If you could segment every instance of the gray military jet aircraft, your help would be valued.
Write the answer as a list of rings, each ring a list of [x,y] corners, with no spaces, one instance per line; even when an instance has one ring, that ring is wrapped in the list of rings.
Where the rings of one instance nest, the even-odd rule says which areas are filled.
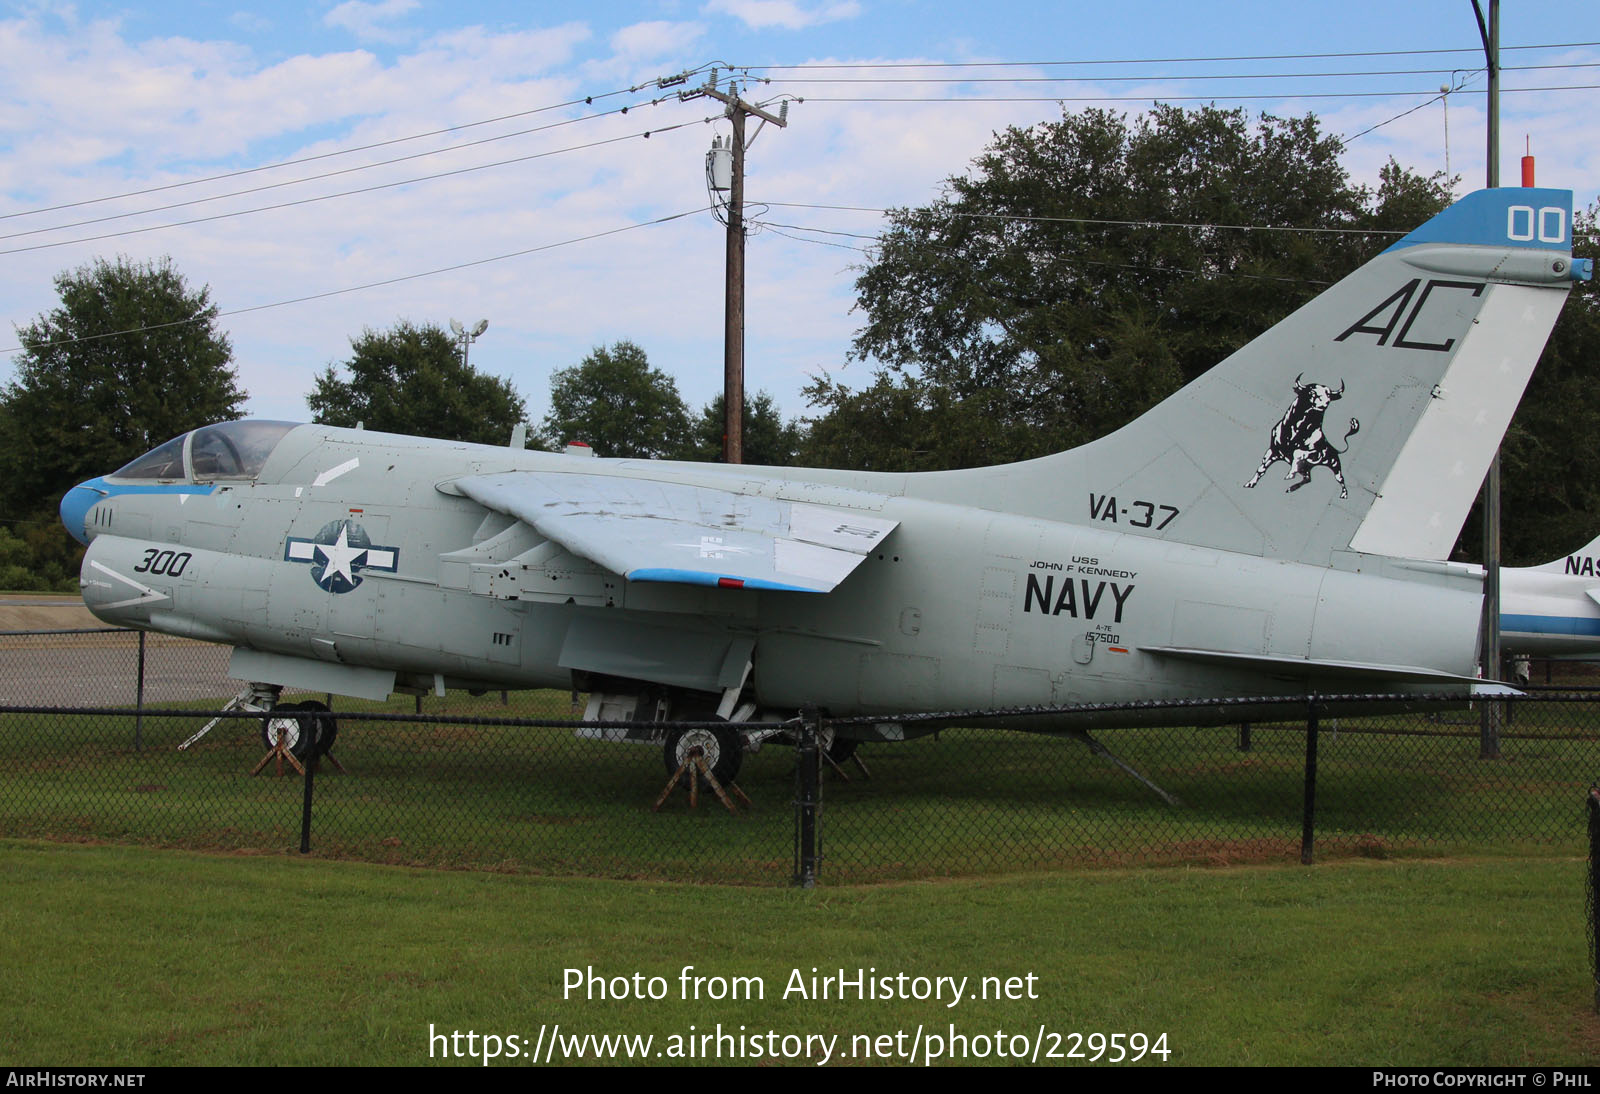
[[[1573,280],[1590,276],[1590,262],[1571,258],[1571,192],[1506,188],[1470,194],[1128,426],[1081,448],[1008,466],[915,474],[611,460],[268,421],[231,422],[197,429],[66,495],[63,522],[86,544],[81,591],[104,621],[232,645],[231,671],[268,707],[283,685],[377,699],[399,688],[568,688],[589,692],[591,718],[616,721],[727,720],[719,731],[629,730],[665,742],[669,770],[691,742],[706,744],[720,777],[739,762],[738,722],[812,703],[835,715],[878,715],[883,738],[932,730],[937,723],[893,724],[894,714],[1213,696],[1291,696],[1316,691],[1406,692],[1460,686],[1474,674],[1482,580],[1444,562]],[[1114,720],[1105,715],[1061,714],[1017,726],[1056,732]],[[1194,711],[1117,714],[1116,722],[1194,721]],[[1227,718],[1266,717],[1293,708],[1271,702]]]

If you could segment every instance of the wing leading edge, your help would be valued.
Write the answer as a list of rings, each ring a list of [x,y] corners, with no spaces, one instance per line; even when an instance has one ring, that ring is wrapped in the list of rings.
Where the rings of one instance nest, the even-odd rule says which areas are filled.
[[[519,519],[562,546],[633,581],[655,581],[754,589],[814,592],[831,592],[899,523],[845,508],[771,498],[675,482],[573,473],[508,472],[452,479],[450,486],[485,507]]]

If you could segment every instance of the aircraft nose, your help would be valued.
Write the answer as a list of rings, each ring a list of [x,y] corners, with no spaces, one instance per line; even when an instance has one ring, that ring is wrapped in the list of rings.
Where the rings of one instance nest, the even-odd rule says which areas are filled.
[[[59,509],[61,520],[66,529],[78,542],[87,545],[90,539],[86,520],[89,510],[99,501],[108,495],[108,491],[101,486],[98,478],[76,485],[63,496]]]

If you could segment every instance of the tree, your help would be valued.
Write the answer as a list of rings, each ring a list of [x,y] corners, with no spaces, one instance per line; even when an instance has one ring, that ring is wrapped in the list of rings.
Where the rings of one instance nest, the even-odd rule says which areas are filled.
[[[689,452],[690,422],[688,412],[670,375],[650,367],[644,350],[626,339],[607,348],[597,347],[576,366],[554,372],[551,378],[551,409],[542,427],[551,441],[558,445],[577,440],[589,444],[598,456],[659,459],[684,458]]]
[[[114,261],[100,259],[53,279],[61,303],[16,332],[22,349],[15,359],[15,378],[0,391],[0,512],[14,536],[2,549],[6,587],[48,588],[71,584],[78,567],[79,548],[60,525],[56,508],[63,493],[78,481],[111,472],[164,441],[205,424],[240,417],[246,395],[238,388],[228,338],[216,326],[218,311],[205,287],[192,291],[169,258],[141,263],[120,257]]]
[[[950,396],[949,391],[913,375],[897,375],[881,369],[870,386],[856,392],[825,376],[814,378],[803,392],[811,406],[827,408],[823,414],[811,420],[799,461],[805,465],[889,472],[914,471],[973,465],[982,460],[970,450],[990,448],[982,434],[983,416]]]
[[[348,427],[363,424],[366,429],[487,444],[506,445],[515,426],[525,421],[526,405],[508,380],[488,375],[463,362],[456,340],[435,324],[418,327],[403,319],[385,333],[368,329],[352,341],[351,359],[327,367],[306,399],[317,423]]]
[[[121,257],[114,261],[99,260],[54,278],[61,304],[16,332],[23,349],[15,359],[16,378],[0,392],[0,496],[11,519],[45,510],[50,521],[61,494],[79,480],[111,472],[156,445],[203,424],[240,417],[246,395],[237,385],[229,340],[216,326],[217,310],[206,287],[192,291],[168,258],[142,264]]]
[[[878,360],[888,370],[873,386],[882,402],[884,383],[905,388],[894,401],[925,414],[942,407],[925,466],[960,466],[1021,458],[1078,445],[1123,424],[1220,360],[1393,240],[1383,230],[1410,228],[1449,201],[1444,179],[1418,177],[1391,164],[1376,191],[1352,185],[1338,158],[1343,146],[1312,118],[1249,120],[1242,110],[1158,108],[1137,120],[1097,109],[999,135],[967,175],[948,180],[946,194],[928,206],[893,211],[876,259],[857,280],[860,307],[868,318],[852,346],[852,358]],[[840,389],[824,384],[819,405],[839,409]]]
[[[788,466],[794,464],[802,443],[802,431],[796,422],[785,423],[771,395],[763,390],[752,400],[746,397],[743,421],[743,462],[751,465]],[[725,395],[720,394],[704,407],[692,427],[692,445],[685,458],[709,462],[720,462],[723,457]]]

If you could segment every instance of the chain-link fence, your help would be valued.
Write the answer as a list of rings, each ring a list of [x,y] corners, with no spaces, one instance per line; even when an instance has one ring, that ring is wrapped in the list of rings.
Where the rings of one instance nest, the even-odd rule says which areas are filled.
[[[339,713],[332,749],[316,764],[309,841],[316,854],[390,863],[587,875],[770,883],[788,878],[791,841],[792,749],[768,747],[747,757],[738,782],[756,805],[732,815],[708,790],[692,812],[682,791],[651,811],[668,780],[659,749],[577,738],[570,723],[460,715]],[[184,750],[178,748],[216,714],[167,710],[134,713],[0,708],[0,833],[17,836],[125,841],[180,847],[291,851],[301,845],[305,787],[296,763],[310,760],[291,736],[288,749],[270,748],[262,716],[232,713]]]
[[[1353,717],[1341,712],[1373,704],[1373,697],[1308,700],[1296,722],[1109,729],[1073,736],[1045,737],[1015,730],[953,729],[901,746],[862,747],[873,777],[826,789],[823,858],[832,881],[927,874],[935,845],[939,868],[953,874],[996,868],[996,858],[1031,866],[1189,862],[1218,864],[1309,859],[1311,851],[1377,857],[1416,851],[1568,850],[1577,853],[1582,839],[1573,804],[1600,762],[1600,700],[1588,695],[1539,694],[1506,703],[1497,759],[1482,760],[1481,711],[1452,696],[1410,701],[1406,713]],[[1239,700],[1184,704],[1201,724]],[[917,846],[903,859],[892,853],[897,844]]]
[[[1594,1001],[1596,1013],[1600,1015],[1600,784],[1591,784],[1587,798],[1589,849],[1586,895],[1586,923],[1588,936],[1590,963],[1594,981]]]
[[[283,737],[257,714],[230,714],[182,750],[240,685],[225,678],[225,650],[152,638],[145,648],[145,707],[130,709],[118,671],[139,661],[133,635],[118,650],[98,631],[41,656],[42,636],[0,643],[0,834],[292,853],[306,831],[314,853],[376,861],[555,873],[781,884],[798,875],[832,883],[1128,863],[1292,861],[1304,856],[1479,852],[1584,853],[1584,822],[1574,808],[1600,770],[1600,699],[1590,694],[1538,694],[1501,703],[1496,759],[1483,759],[1482,711],[1457,698],[1410,702],[1405,713],[1352,716],[1350,703],[1319,698],[1294,722],[1107,729],[1066,736],[959,726],[906,742],[851,742],[848,722],[758,726],[736,781],[749,803],[730,810],[706,787],[692,809],[682,778],[670,779],[662,743],[618,743],[580,735],[582,706],[567,692],[431,696],[384,705],[340,702],[331,752],[316,767],[310,796]],[[1191,702],[1195,723],[1226,715]],[[802,779],[813,756],[817,783]]]

